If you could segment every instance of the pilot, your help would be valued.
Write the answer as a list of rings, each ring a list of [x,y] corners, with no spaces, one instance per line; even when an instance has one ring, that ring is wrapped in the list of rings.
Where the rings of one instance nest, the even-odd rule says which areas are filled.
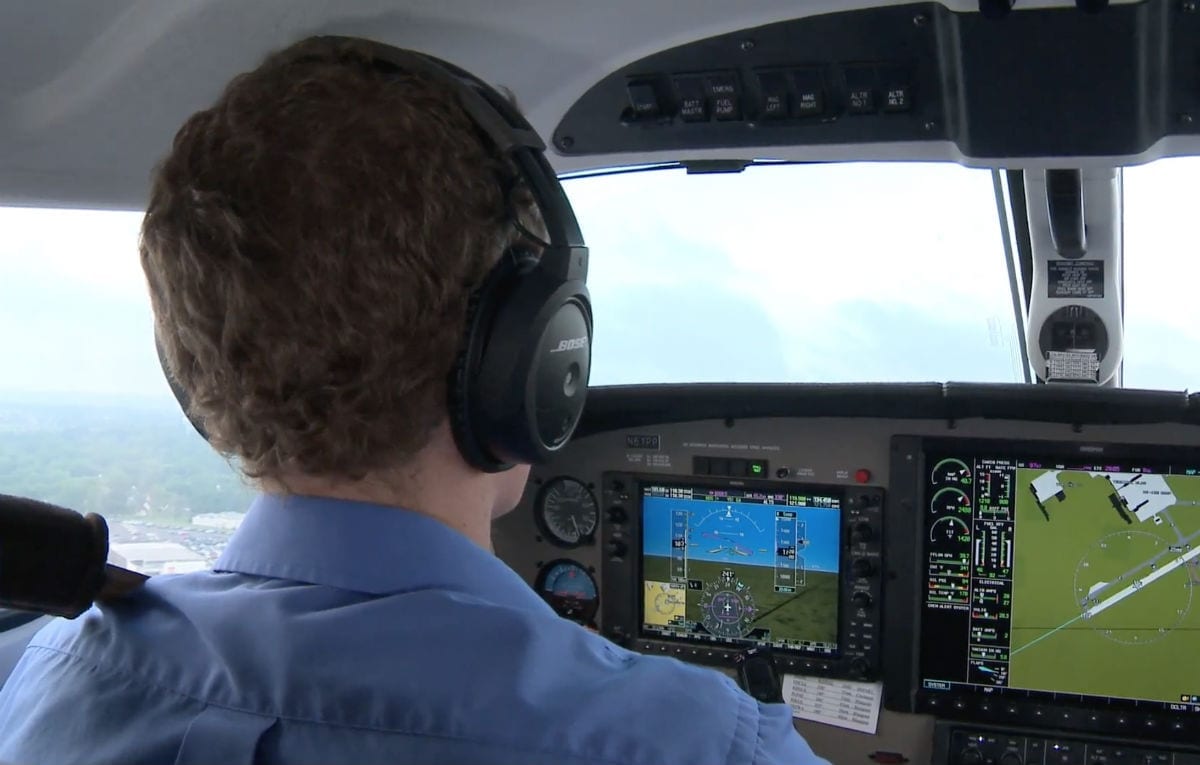
[[[162,353],[209,439],[261,492],[212,571],[152,579],[134,596],[49,625],[33,640],[0,696],[0,761],[19,763],[555,763],[612,764],[821,763],[794,729],[788,706],[759,704],[718,671],[629,652],[560,617],[491,551],[490,524],[520,501],[529,467],[484,471],[463,458],[448,419],[447,382],[462,344],[471,297],[515,238],[536,236],[542,224],[514,165],[486,140],[453,93],[414,70],[383,71],[359,43],[332,44],[314,39],[292,45],[231,82],[214,105],[187,120],[155,175],[139,243]]]

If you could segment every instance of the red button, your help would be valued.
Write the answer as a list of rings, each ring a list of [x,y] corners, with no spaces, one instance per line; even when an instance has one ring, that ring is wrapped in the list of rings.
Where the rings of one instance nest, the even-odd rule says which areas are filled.
[[[857,470],[855,474],[855,481],[861,484],[866,484],[871,480],[872,474],[868,469],[863,468]]]

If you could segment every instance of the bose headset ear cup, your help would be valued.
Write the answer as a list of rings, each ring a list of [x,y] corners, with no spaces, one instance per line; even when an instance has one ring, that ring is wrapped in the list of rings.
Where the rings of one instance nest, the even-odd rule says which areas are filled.
[[[500,302],[480,352],[479,366],[468,392],[476,440],[497,459],[517,463],[539,463],[566,444],[581,415],[586,398],[589,371],[592,323],[590,301],[585,284],[580,280],[559,281],[540,269],[521,277],[515,289]]]
[[[584,283],[567,289],[571,294],[554,313],[547,323],[539,349],[540,359],[528,385],[526,403],[537,429],[537,440],[534,444],[543,458],[565,446],[581,418],[586,400],[591,364],[592,319],[590,297]]]

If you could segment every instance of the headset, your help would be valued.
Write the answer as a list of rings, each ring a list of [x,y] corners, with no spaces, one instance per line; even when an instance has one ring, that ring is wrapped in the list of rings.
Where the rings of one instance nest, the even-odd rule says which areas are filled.
[[[503,254],[470,299],[467,329],[446,386],[449,417],[458,450],[469,464],[485,472],[501,472],[517,464],[540,463],[565,446],[579,422],[585,403],[590,372],[593,325],[590,296],[586,286],[588,251],[570,203],[545,155],[545,144],[521,113],[498,91],[462,69],[431,56],[364,39],[323,36],[335,58],[342,47],[367,54],[381,72],[419,74],[450,91],[492,147],[511,162],[530,191],[543,220],[549,241],[534,243],[514,215],[513,226],[526,235]],[[197,431],[207,438],[203,425],[190,411],[188,395],[173,376],[156,337],[160,362],[174,395]]]

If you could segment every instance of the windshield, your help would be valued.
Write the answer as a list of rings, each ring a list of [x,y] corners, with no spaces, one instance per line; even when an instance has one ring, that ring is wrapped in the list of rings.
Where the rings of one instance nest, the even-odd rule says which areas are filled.
[[[565,183],[591,252],[589,282],[596,313],[592,381],[596,385],[680,382],[1022,381],[1024,376],[1001,233],[990,172],[943,164],[889,163],[842,163],[752,167],[739,174],[689,175],[678,169],[576,178]]]
[[[592,252],[589,282],[596,309],[594,384],[720,381],[1017,381],[1023,378],[1000,227],[989,172],[948,165],[898,163],[766,166],[736,174],[690,175],[675,169],[577,178],[565,182]],[[113,561],[154,574],[210,566],[239,522],[254,492],[190,427],[169,393],[153,350],[151,312],[136,250],[140,213],[0,209],[0,348],[5,361],[0,381],[0,490],[103,515],[111,521]],[[1160,194],[1144,205],[1138,197],[1167,178],[1178,184],[1199,167],[1191,160],[1174,175],[1155,167],[1128,173],[1129,384],[1179,388],[1187,383],[1188,355],[1169,352],[1173,342],[1197,348],[1197,329],[1184,320],[1189,301],[1183,291],[1200,277],[1196,259],[1181,258],[1171,242],[1186,241],[1187,198]],[[1150,274],[1170,263],[1173,277],[1160,284]]]
[[[106,212],[0,209],[0,350],[4,355],[4,374],[0,376],[0,491],[103,515],[110,523],[110,561],[150,574],[177,573],[210,567],[224,546],[253,494],[233,469],[198,437],[171,397],[154,353],[151,310],[136,250],[141,214]]]
[[[1200,157],[1170,158],[1124,170],[1124,221],[1125,327],[1124,386],[1131,387],[1182,390],[1200,388],[1200,324],[1197,320],[1196,287],[1200,282],[1200,259],[1197,255],[1196,201],[1191,192],[1200,177]]]

